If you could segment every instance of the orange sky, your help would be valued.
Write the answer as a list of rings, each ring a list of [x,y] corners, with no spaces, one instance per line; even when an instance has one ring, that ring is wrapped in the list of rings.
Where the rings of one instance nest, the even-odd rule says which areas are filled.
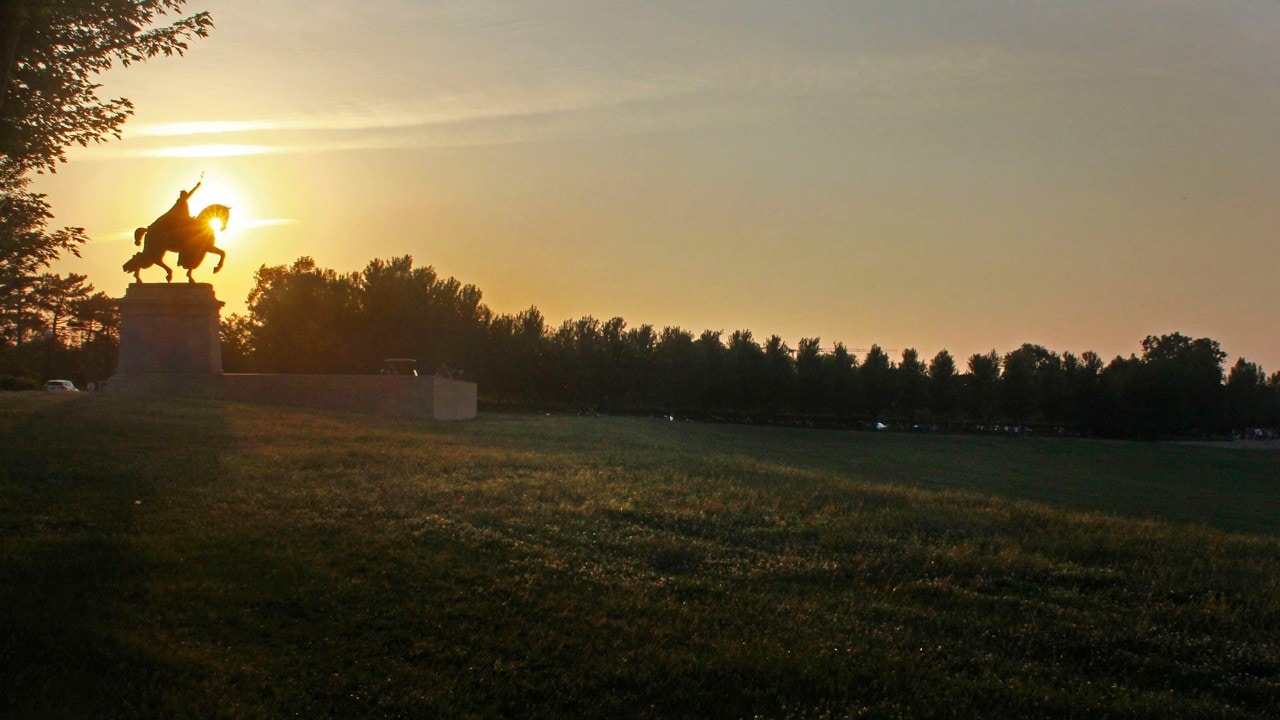
[[[298,0],[202,4],[191,8],[212,10],[217,30],[182,57],[113,72],[102,78],[104,97],[127,96],[138,106],[122,140],[70,153],[71,162],[38,182],[64,224],[86,227],[96,242],[56,269],[86,273],[99,289],[121,295],[131,278],[118,269],[133,252],[130,230],[153,220],[205,171],[193,210],[213,201],[234,206],[224,272],[196,271],[233,310],[242,310],[255,268],[308,255],[339,272],[360,269],[371,258],[405,254],[480,288],[497,313],[538,306],[552,323],[586,314],[689,329],[751,329],[758,338],[820,336],[824,345],[915,347],[927,358],[944,347],[958,356],[1035,341],[1057,351],[1130,354],[1145,335],[1175,332],[1218,339],[1226,351],[1280,371],[1275,307],[1280,306],[1280,139],[1280,4],[1111,1],[1025,5],[979,1],[950,7],[906,2],[583,3],[553,0],[526,3]]]

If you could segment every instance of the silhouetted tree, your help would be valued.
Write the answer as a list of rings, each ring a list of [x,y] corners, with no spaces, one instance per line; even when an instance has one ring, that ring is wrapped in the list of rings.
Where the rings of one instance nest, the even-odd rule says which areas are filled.
[[[931,361],[928,368],[928,391],[929,407],[935,420],[945,425],[953,421],[959,407],[960,399],[961,380],[958,374],[954,358],[945,349],[938,352]]]
[[[47,224],[53,217],[43,195],[35,195],[17,190],[26,180],[13,180],[7,190],[4,179],[0,177],[0,340],[5,348],[18,348],[35,332],[43,331],[40,304],[47,298],[50,282],[63,282],[61,277],[42,272],[64,252],[79,255],[78,247],[89,239],[81,228],[65,228],[51,233],[46,230]]]
[[[67,324],[75,337],[73,342],[76,347],[75,370],[71,373],[81,384],[99,383],[107,379],[115,372],[118,356],[120,315],[118,301],[102,292],[96,292],[75,302],[73,306],[73,319]]]
[[[579,410],[594,410],[599,408],[602,392],[600,366],[602,358],[601,322],[589,315],[575,320],[565,320],[551,338],[556,360],[554,364],[556,380],[562,402]]]
[[[1062,428],[1068,415],[1069,389],[1063,358],[1056,353],[1046,350],[1038,359],[1036,367],[1037,386],[1039,398],[1039,410],[1043,421]]]
[[[492,313],[482,302],[482,293],[475,285],[463,283],[452,277],[442,278],[437,277],[423,301],[430,309],[426,316],[437,324],[430,345],[424,343],[418,350],[419,360],[425,359],[431,368],[442,364],[449,366],[453,371],[465,374],[471,373],[479,364],[479,354],[487,333],[486,328],[492,320]],[[431,274],[435,274],[433,268],[427,267]]]
[[[1225,391],[1232,427],[1239,431],[1245,431],[1265,425],[1272,393],[1268,387],[1265,373],[1259,366],[1240,356],[1227,375]]]
[[[93,286],[87,283],[87,276],[71,273],[64,277],[58,274],[44,273],[37,277],[31,286],[30,307],[35,326],[60,336],[64,334],[66,327],[73,319],[77,305],[87,299],[93,291]]]
[[[992,424],[998,405],[1001,361],[997,351],[993,350],[986,354],[976,353],[970,357],[967,364],[968,372],[965,378],[965,400],[966,410],[971,420],[986,426]]]
[[[1101,433],[1103,423],[1104,401],[1100,374],[1104,366],[1100,357],[1094,352],[1086,351],[1078,358],[1069,352],[1064,354],[1062,361],[1066,387],[1065,392],[1064,422],[1070,426],[1094,434]]]
[[[831,353],[823,358],[824,372],[826,378],[828,397],[826,411],[836,417],[837,421],[843,423],[855,416],[860,402],[860,379],[856,357],[848,351],[844,343],[836,342]]]
[[[42,273],[30,279],[24,291],[21,303],[13,310],[11,330],[14,341],[11,347],[6,342],[4,364],[6,373],[31,376],[46,379],[52,374],[67,375],[71,358],[67,353],[76,339],[73,334],[76,309],[92,294],[93,286],[86,283],[85,275]],[[30,344],[33,339],[37,347],[22,348],[24,343]]]
[[[1193,432],[1204,434],[1220,430],[1224,424],[1222,396],[1223,364],[1226,356],[1217,342],[1208,338],[1193,339],[1178,333],[1159,336],[1149,336],[1142,341],[1143,355],[1129,382],[1129,391],[1125,399],[1133,408],[1138,432],[1146,436],[1178,435]]]
[[[859,374],[861,381],[862,397],[865,409],[871,422],[878,423],[883,419],[885,413],[892,405],[894,394],[892,364],[887,354],[877,345],[873,344],[859,368]]]
[[[359,329],[358,274],[340,275],[331,270],[319,268],[311,257],[302,257],[291,266],[260,267],[255,274],[255,287],[251,290],[247,304],[252,320],[250,332],[253,348],[253,366],[263,372],[312,373],[373,373],[354,339],[362,337]]]
[[[1268,392],[1264,409],[1263,420],[1263,425],[1276,432],[1280,432],[1280,370],[1268,376],[1267,385]]]
[[[659,386],[660,373],[657,362],[657,347],[658,337],[653,326],[648,324],[643,324],[637,327],[627,330],[623,343],[622,372],[626,401],[630,407],[646,410],[651,410],[658,404],[661,393]]]
[[[728,373],[727,350],[721,339],[722,331],[703,330],[695,344],[698,357],[697,372],[697,386],[702,389],[701,407],[707,412],[721,412],[728,408],[731,401],[730,379]]]
[[[439,302],[431,302],[438,279],[432,267],[414,268],[412,258],[408,255],[387,260],[373,259],[355,280],[354,297],[357,304],[355,327],[360,336],[356,344],[360,363],[368,373],[380,368],[383,360],[390,358],[415,358],[427,372],[445,359],[441,355],[444,314]]]
[[[76,337],[76,344],[81,345],[90,343],[102,337],[117,338],[120,318],[118,301],[102,292],[93,293],[72,301],[72,317],[67,324],[68,328]]]
[[[551,380],[554,374],[550,365],[551,355],[544,316],[534,305],[515,315],[503,315],[493,319],[488,328],[488,338],[479,369],[487,397],[509,402],[551,405],[557,400]]]
[[[230,373],[244,373],[252,370],[252,325],[249,317],[238,313],[234,313],[221,319],[219,330],[223,371]]]
[[[896,391],[896,403],[899,414],[909,424],[915,424],[919,411],[925,407],[927,402],[928,379],[925,366],[919,359],[918,351],[914,348],[908,348],[902,351],[902,358],[896,369],[896,380],[894,384]]]
[[[762,370],[760,391],[763,410],[769,415],[775,417],[781,414],[785,405],[791,404],[796,382],[796,370],[791,350],[779,335],[771,335],[766,341],[763,349],[764,361]]]
[[[760,410],[762,395],[762,384],[764,379],[765,357],[763,350],[754,340],[750,330],[736,330],[731,335],[725,352],[726,370],[731,396],[732,407],[740,413],[753,413]]]
[[[669,413],[691,411],[700,408],[701,392],[705,389],[697,384],[699,376],[699,353],[692,334],[678,327],[668,326],[661,331],[655,350],[655,355],[658,366],[660,394],[662,406]]]
[[[1132,354],[1127,358],[1116,356],[1099,373],[1099,404],[1100,408],[1093,427],[1096,434],[1106,437],[1133,437],[1138,435],[1141,425],[1139,414],[1133,401],[1135,380],[1142,362]]]
[[[626,321],[618,315],[601,324],[600,329],[600,353],[594,369],[597,379],[599,391],[599,405],[610,410],[616,410],[622,407],[624,402],[634,394],[636,377],[628,375],[630,350],[626,338]]]
[[[1022,426],[1037,417],[1045,419],[1058,417],[1061,413],[1062,383],[1060,360],[1056,354],[1038,345],[1028,343],[1004,356],[1000,385],[1001,407],[1007,419],[1015,425]]]
[[[798,344],[795,361],[796,375],[796,393],[795,400],[797,412],[811,416],[823,414],[827,409],[824,405],[824,396],[829,390],[827,367],[821,352],[819,338],[802,338]]]

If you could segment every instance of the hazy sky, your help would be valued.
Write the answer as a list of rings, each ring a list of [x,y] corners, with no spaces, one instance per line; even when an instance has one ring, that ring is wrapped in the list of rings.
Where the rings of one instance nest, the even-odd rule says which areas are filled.
[[[129,97],[138,106],[122,140],[76,152],[57,175],[39,180],[63,224],[84,226],[97,241],[61,271],[87,272],[98,288],[119,295],[131,279],[118,269],[134,250],[127,233],[159,216],[204,170],[207,180],[191,207],[219,201],[234,206],[223,274],[196,273],[239,311],[258,267],[312,254],[322,266],[350,272],[373,258],[405,254],[478,287],[496,313],[538,306],[552,323],[586,314],[693,330],[750,328],[758,338],[821,336],[824,346],[916,348],[927,358],[944,347],[958,357],[1035,341],[1057,351],[1130,354],[1145,335],[1173,332],[1217,338],[1228,352],[1280,371],[1280,251],[1280,3],[1121,0],[1061,2],[722,2],[327,0],[191,1],[212,12],[218,29],[186,55],[104,75],[101,95]]]

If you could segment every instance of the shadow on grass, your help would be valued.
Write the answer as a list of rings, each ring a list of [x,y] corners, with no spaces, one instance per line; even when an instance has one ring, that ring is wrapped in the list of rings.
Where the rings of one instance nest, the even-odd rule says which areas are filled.
[[[225,416],[217,404],[101,395],[70,398],[0,398],[0,421],[6,430],[0,437],[0,524],[0,655],[6,662],[0,681],[0,717],[77,717],[146,716],[162,710],[134,706],[142,696],[137,685],[155,677],[153,662],[125,637],[134,620],[122,621],[121,613],[142,604],[150,560],[136,540],[139,519],[165,483],[208,483],[218,478],[220,455],[232,446]],[[192,434],[209,440],[190,453]]]
[[[5,557],[0,596],[4,637],[1,653],[7,660],[0,713],[6,717],[87,717],[124,709],[120,704],[130,694],[126,686],[136,678],[147,674],[144,668],[132,667],[139,661],[128,657],[111,633],[112,619],[109,608],[121,601],[120,594],[133,584],[139,569],[119,544],[98,536],[49,541],[41,547]]]

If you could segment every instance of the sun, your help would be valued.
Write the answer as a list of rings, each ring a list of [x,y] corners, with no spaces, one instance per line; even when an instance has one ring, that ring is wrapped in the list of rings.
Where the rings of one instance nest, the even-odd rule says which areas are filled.
[[[242,187],[235,175],[216,171],[207,171],[198,192],[190,202],[192,215],[197,214],[205,207],[211,204],[225,205],[230,208],[230,215],[225,231],[220,220],[214,219],[210,221],[210,227],[216,232],[220,243],[233,241],[237,235],[236,230],[251,223],[254,213],[250,195],[243,191]]]

